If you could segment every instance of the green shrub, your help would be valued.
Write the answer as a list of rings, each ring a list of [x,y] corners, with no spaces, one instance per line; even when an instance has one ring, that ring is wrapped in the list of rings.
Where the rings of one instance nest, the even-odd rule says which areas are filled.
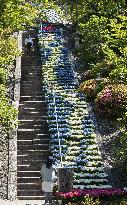
[[[82,80],[87,80],[92,79],[96,77],[96,73],[95,72],[91,70],[88,70],[86,71],[81,74]]]
[[[96,98],[97,94],[97,93],[101,92],[105,85],[109,84],[110,82],[108,78],[103,78],[99,80],[92,79],[84,81],[86,82],[81,83],[79,88],[81,92],[82,92],[86,95],[87,99],[88,100],[92,100],[92,101]]]
[[[118,83],[127,83],[127,68],[123,67],[124,68],[119,68],[115,69],[111,72],[109,76],[112,81]]]
[[[123,201],[119,204],[122,205],[127,205],[127,201]]]
[[[82,83],[81,84],[79,88],[81,92],[84,92],[82,93],[86,94],[86,97],[91,100],[93,100],[96,96],[97,93],[96,88],[97,88],[97,84],[96,80],[92,79],[90,80],[88,80]]]
[[[70,203],[69,201],[68,205],[80,205],[78,204],[83,205],[99,205],[100,203],[98,199],[93,199],[93,197],[85,196],[83,200],[80,202],[74,203]]]
[[[4,68],[0,68],[0,84],[6,84],[7,76],[7,74]]]

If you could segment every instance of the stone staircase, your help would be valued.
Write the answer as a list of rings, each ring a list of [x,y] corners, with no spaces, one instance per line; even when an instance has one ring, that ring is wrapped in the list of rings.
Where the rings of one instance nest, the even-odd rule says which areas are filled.
[[[18,117],[19,121],[17,141],[17,198],[21,200],[21,199],[28,200],[38,200],[43,199],[43,194],[41,186],[40,172],[42,164],[47,158],[50,154],[49,147],[50,138],[49,136],[47,124],[47,106],[45,102],[43,90],[43,85],[41,71],[41,61],[37,44],[36,34],[33,29],[31,32],[31,37],[35,36],[34,42],[34,46],[35,50],[28,55],[25,50],[22,58],[21,81],[20,97],[19,111],[19,115]],[[23,39],[23,43],[26,36],[24,32]]]

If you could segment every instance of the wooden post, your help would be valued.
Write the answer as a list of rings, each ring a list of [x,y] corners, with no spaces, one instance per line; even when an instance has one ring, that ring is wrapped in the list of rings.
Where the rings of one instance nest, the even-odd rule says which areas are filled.
[[[73,187],[73,172],[72,168],[59,168],[58,171],[58,190],[61,192],[67,192],[72,191]]]

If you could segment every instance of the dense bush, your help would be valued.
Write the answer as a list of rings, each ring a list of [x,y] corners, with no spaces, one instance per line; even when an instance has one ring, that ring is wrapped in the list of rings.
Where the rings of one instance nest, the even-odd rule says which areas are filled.
[[[84,92],[84,93],[89,100],[90,100],[94,99],[97,93],[97,84],[96,80],[92,79],[91,79],[89,80],[88,80],[83,83],[81,83],[80,87],[80,91]]]
[[[14,127],[17,114],[17,113],[14,107],[10,102],[9,95],[8,97],[9,80],[8,80],[11,75],[12,78],[14,71],[14,62],[16,57],[20,55],[20,53],[18,50],[17,38],[15,34],[20,30],[24,30],[25,26],[31,26],[35,24],[35,20],[40,13],[39,9],[38,4],[41,1],[35,0],[37,1],[26,1],[22,0],[18,1],[12,0],[1,0],[0,3],[0,125],[2,125],[3,129],[7,131],[8,131]],[[45,7],[48,5],[48,1],[43,1],[40,6]],[[42,15],[43,17],[43,12]]]
[[[125,67],[123,68],[121,68],[115,69],[111,72],[109,76],[112,81],[118,83],[123,83],[127,84],[127,68]]]
[[[96,97],[99,92],[102,91],[103,87],[104,89],[104,86],[110,83],[109,79],[105,78],[102,78],[98,80],[96,79],[97,80],[93,79],[87,80],[84,82],[80,84],[79,90],[85,94],[88,101],[90,100],[90,101],[92,100],[93,101]]]
[[[98,113],[109,116],[120,116],[125,112],[127,104],[127,89],[125,85],[123,84],[113,84],[115,85],[111,85],[105,86],[103,90],[99,93],[98,94],[95,101],[96,109]]]
[[[99,205],[100,203],[99,199],[93,199],[93,197],[85,196],[81,202],[73,203],[70,203],[69,201],[68,205],[78,205],[80,203],[80,205]]]
[[[83,81],[95,78],[97,74],[95,74],[97,73],[91,70],[86,70],[84,73],[83,71],[81,75],[82,81]]]

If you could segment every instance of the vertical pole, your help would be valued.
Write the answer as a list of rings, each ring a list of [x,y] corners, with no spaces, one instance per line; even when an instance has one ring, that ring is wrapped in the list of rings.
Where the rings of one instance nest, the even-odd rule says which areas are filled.
[[[57,112],[55,104],[55,96],[53,88],[53,85],[51,85],[51,88],[53,96],[53,102],[55,107],[56,121],[57,129],[58,135],[59,149],[60,159],[60,163],[61,167],[63,167],[62,156],[61,146],[60,137],[59,128],[58,123]]]

